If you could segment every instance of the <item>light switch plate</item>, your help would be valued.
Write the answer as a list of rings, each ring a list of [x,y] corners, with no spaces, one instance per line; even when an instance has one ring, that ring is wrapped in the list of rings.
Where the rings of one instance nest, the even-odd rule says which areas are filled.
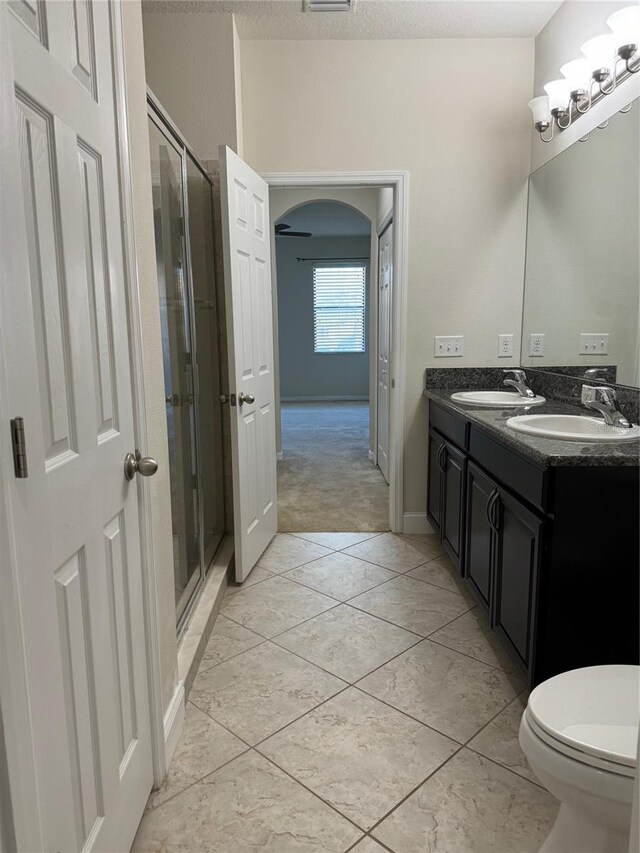
[[[529,337],[529,357],[540,357],[544,356],[545,333],[531,333]]]
[[[579,355],[608,355],[609,333],[580,333],[580,346]]]
[[[500,334],[498,337],[498,357],[513,357],[513,334]]]
[[[434,357],[459,357],[464,355],[464,336],[435,336],[434,341]]]

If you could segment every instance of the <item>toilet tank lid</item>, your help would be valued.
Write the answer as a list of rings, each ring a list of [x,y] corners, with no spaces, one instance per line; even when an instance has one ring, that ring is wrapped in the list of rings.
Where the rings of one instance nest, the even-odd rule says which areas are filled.
[[[637,758],[640,711],[640,667],[629,665],[604,665],[574,670],[559,674],[537,686],[528,699],[528,712],[539,726],[554,738],[584,752],[601,757],[609,761],[635,767]]]

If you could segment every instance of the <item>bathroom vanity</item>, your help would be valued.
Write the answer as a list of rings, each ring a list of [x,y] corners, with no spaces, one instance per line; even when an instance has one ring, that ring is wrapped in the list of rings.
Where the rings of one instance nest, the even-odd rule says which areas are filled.
[[[429,400],[427,515],[443,546],[486,613],[488,623],[532,687],[562,670],[604,663],[638,663],[639,626],[639,493],[638,442],[603,444],[537,438],[515,432],[506,425],[514,409],[474,409],[451,402],[451,390],[426,389]],[[535,412],[579,414],[575,406],[550,401]]]

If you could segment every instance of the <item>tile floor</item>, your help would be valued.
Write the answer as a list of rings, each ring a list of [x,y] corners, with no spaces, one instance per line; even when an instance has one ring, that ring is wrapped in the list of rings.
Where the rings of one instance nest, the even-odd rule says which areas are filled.
[[[517,730],[526,695],[524,687],[434,537],[352,533],[279,534],[247,581],[228,591],[187,703],[184,730],[163,788],[152,795],[132,849],[152,853],[382,853],[533,853],[538,850],[557,813],[558,803],[536,782],[518,746]]]

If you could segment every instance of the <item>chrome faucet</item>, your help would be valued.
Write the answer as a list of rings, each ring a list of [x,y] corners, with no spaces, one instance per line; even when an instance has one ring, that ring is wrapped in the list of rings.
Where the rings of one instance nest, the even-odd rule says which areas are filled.
[[[522,398],[533,398],[537,395],[527,386],[527,378],[525,372],[520,369],[506,369],[502,371],[505,374],[513,374],[513,378],[504,380],[503,385],[508,386],[515,387]]]
[[[600,412],[603,416],[605,423],[611,426],[622,428],[631,428],[631,424],[620,410],[618,404],[618,399],[616,391],[612,388],[605,386],[593,386],[583,385],[581,392],[581,402],[586,408],[593,409]]]

